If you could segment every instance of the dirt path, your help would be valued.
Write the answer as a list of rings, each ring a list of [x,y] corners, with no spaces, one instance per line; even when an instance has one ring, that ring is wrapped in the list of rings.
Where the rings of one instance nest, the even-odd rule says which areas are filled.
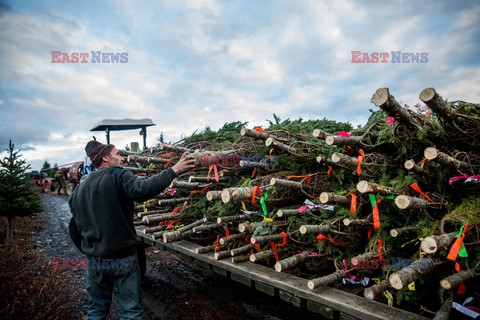
[[[147,280],[143,287],[144,320],[163,319],[175,320],[186,319],[275,319],[282,320],[299,318],[306,319],[320,319],[319,315],[300,310],[278,298],[274,298],[232,281],[221,278],[210,271],[196,267],[193,263],[185,262],[175,255],[165,252],[160,252],[151,248],[147,248]],[[45,212],[50,218],[50,223],[39,237],[37,241],[37,246],[44,249],[45,254],[48,258],[55,257],[65,258],[70,260],[74,258],[85,258],[73,245],[68,237],[68,223],[71,216],[66,197],[52,194],[42,194],[42,201],[45,208]],[[78,301],[79,309],[86,315],[87,298],[85,287],[85,270],[63,270],[63,272],[74,272],[72,290],[78,290],[82,292]],[[115,297],[109,319],[120,319],[118,304]],[[79,319],[82,315],[72,315],[72,319]]]

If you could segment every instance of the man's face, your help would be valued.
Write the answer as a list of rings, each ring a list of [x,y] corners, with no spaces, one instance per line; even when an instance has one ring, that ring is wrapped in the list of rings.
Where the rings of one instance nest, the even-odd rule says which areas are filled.
[[[124,160],[123,156],[121,156],[116,148],[114,146],[108,155],[106,155],[106,161],[108,165],[108,167],[114,167],[112,166],[122,167],[123,165]]]

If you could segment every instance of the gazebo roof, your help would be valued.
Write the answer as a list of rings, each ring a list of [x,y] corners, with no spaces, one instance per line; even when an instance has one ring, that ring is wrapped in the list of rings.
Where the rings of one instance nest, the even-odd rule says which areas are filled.
[[[104,131],[107,129],[110,131],[128,130],[142,128],[155,125],[151,119],[146,118],[144,119],[122,119],[118,120],[110,119],[104,119],[93,127],[90,131]]]

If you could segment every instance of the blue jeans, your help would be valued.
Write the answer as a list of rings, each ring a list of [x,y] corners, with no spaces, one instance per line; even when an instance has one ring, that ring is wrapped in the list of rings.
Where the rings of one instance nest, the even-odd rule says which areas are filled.
[[[140,271],[136,253],[121,260],[116,259],[116,264],[109,261],[105,264],[99,263],[99,258],[90,258],[87,273],[87,291],[89,298],[87,313],[89,320],[104,320],[108,315],[112,299],[114,284],[117,289],[117,295],[123,319],[125,320],[130,319],[141,320],[143,310],[141,304],[141,294]],[[95,263],[91,260],[96,259]],[[108,259],[100,259],[104,261]]]

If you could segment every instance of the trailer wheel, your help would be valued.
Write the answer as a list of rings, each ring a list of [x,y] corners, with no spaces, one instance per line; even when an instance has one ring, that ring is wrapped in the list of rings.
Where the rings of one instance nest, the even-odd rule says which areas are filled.
[[[73,192],[75,188],[75,184],[73,183],[68,183],[65,190],[65,194],[67,195],[71,195]]]

